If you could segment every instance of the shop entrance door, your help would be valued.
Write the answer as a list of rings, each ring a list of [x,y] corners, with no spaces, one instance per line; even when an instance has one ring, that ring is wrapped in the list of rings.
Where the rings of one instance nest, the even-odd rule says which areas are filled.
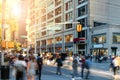
[[[117,47],[111,47],[111,51],[112,55],[116,56]]]

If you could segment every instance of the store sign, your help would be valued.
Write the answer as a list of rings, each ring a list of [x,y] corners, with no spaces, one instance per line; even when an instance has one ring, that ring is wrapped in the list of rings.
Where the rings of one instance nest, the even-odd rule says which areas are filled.
[[[86,38],[74,38],[73,41],[74,43],[78,43],[83,44],[81,43],[85,44]]]
[[[97,44],[92,46],[95,48],[103,48],[103,44]]]

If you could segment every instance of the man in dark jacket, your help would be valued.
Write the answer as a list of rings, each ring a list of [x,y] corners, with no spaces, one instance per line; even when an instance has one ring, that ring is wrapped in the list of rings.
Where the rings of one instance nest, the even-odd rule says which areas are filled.
[[[57,69],[56,74],[58,75],[59,72],[61,76],[61,73],[62,75],[61,68],[63,64],[62,65],[62,60],[60,55],[58,55],[56,61],[57,65]]]
[[[39,53],[38,55],[37,58],[38,70],[38,72],[39,80],[41,80],[41,73],[43,62],[42,56],[41,58]]]
[[[81,65],[81,77],[85,76],[84,75],[85,62],[85,58],[82,54],[81,57],[81,61],[79,62],[83,63]]]

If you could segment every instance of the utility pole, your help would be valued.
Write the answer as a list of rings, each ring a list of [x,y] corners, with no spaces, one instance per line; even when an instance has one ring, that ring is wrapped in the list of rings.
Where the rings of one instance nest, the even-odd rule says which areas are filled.
[[[5,39],[4,34],[4,30],[5,18],[5,6],[6,0],[2,0],[2,25],[1,23],[2,31],[2,42],[5,40],[4,37]],[[2,46],[1,47],[2,51],[1,54],[2,52],[1,57],[1,65],[4,65],[4,50]]]

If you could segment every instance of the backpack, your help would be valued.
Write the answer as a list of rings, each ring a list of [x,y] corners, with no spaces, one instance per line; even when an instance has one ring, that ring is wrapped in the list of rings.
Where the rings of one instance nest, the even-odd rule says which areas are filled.
[[[56,61],[58,65],[59,66],[63,66],[62,60],[61,59],[57,59]]]
[[[40,57],[37,58],[37,63],[38,65],[42,65],[43,63],[42,58]]]
[[[88,60],[86,60],[85,63],[85,68],[88,69],[90,68],[90,64]]]

